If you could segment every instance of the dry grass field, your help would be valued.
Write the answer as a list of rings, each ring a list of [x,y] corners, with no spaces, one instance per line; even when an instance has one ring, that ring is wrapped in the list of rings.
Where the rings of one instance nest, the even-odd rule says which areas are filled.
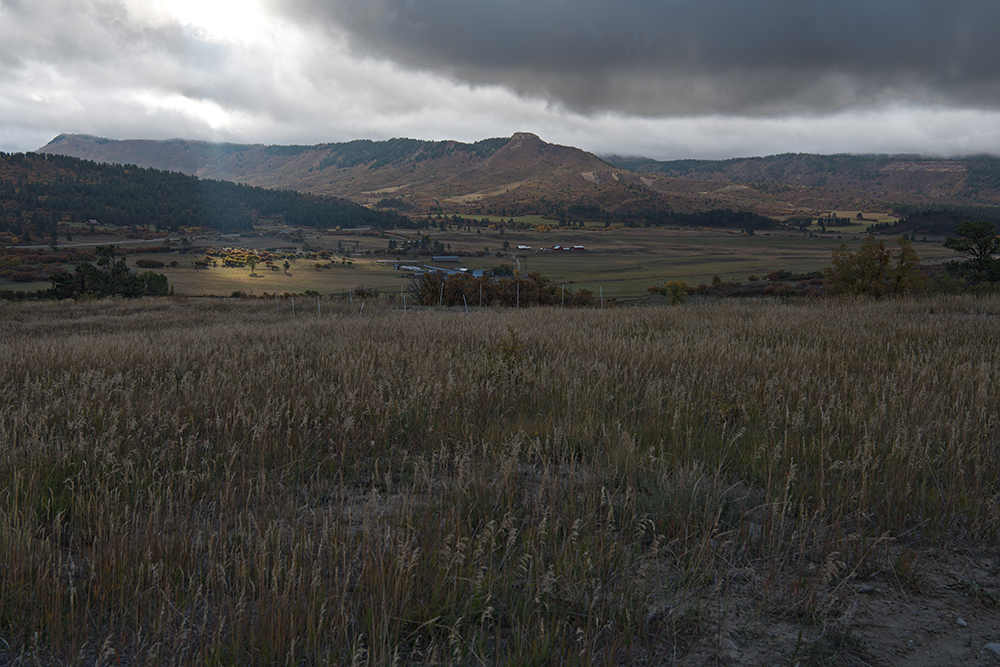
[[[920,301],[726,302],[659,308],[447,312],[329,302],[319,316],[270,301],[199,299],[0,304],[0,664],[212,665],[569,664],[983,664],[1000,623],[1000,299],[970,297]]]

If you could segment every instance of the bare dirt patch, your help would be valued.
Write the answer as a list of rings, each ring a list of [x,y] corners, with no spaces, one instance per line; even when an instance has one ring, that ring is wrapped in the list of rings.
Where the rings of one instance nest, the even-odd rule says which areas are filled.
[[[518,181],[500,185],[494,188],[487,189],[461,195],[457,195],[445,198],[445,201],[455,203],[464,204],[481,200],[485,198],[502,195],[523,185],[524,181]]]
[[[888,570],[863,578],[833,579],[816,597],[812,614],[792,603],[787,610],[760,601],[762,580],[752,567],[721,573],[699,596],[676,602],[692,629],[689,649],[681,655],[658,654],[654,648],[635,662],[686,665],[907,665],[921,667],[952,665],[1000,665],[1000,658],[985,646],[1000,641],[1000,559],[994,551],[979,549],[948,551],[934,548],[918,554],[901,548],[896,555],[899,571]],[[786,579],[767,583],[793,598],[800,578],[790,575]]]

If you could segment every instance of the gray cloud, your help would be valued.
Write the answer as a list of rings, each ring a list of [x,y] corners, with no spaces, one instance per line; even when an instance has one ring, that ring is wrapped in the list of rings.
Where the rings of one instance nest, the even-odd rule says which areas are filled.
[[[34,0],[30,2],[8,2],[2,2],[0,29],[0,62],[4,63],[3,74],[5,79],[30,76],[44,68],[49,76],[69,80],[82,89],[103,86],[123,87],[145,85],[153,87],[178,85],[178,78],[186,82],[214,76],[225,54],[212,52],[212,45],[199,43],[195,35],[185,33],[179,25],[149,26],[135,20],[121,3],[107,2],[90,3],[83,12],[61,0]]]
[[[66,131],[157,138],[180,136],[225,139],[225,131],[213,131],[198,114],[199,107],[264,119],[283,116],[296,99],[281,88],[284,82],[273,74],[275,55],[236,44],[209,39],[204,33],[167,16],[153,20],[135,13],[121,0],[0,0],[0,100],[0,126],[8,136],[35,136]]]
[[[314,143],[400,136],[470,141],[522,131],[597,152],[645,154],[654,157],[720,157],[781,152],[1000,152],[1000,85],[992,36],[1000,11],[989,4],[962,0],[945,5],[938,0],[820,3],[815,0],[715,1],[653,0],[518,0],[492,5],[464,0],[242,0],[238,14],[224,13],[237,0],[0,0],[0,151],[34,150],[61,132],[80,132],[118,138],[186,138],[247,143]]]
[[[513,0],[501,3],[460,0],[294,0],[280,5],[301,21],[326,22],[335,31],[346,31],[355,50],[385,58],[411,68],[431,69],[473,84],[498,84],[527,95],[539,95],[577,111],[615,110],[643,114],[733,113],[770,114],[796,110],[825,110],[883,95],[927,97],[935,101],[1000,107],[1000,75],[995,66],[1000,46],[993,33],[1000,22],[1000,5],[993,0],[845,0],[835,3],[825,0]]]

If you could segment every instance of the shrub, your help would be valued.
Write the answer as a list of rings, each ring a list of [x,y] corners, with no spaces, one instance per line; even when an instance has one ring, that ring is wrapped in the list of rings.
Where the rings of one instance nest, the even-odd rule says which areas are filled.
[[[685,302],[688,293],[689,287],[686,281],[681,280],[679,281],[670,281],[666,283],[665,287],[669,297],[671,305],[677,305]]]
[[[153,296],[166,296],[169,292],[169,286],[167,277],[163,274],[155,273],[151,271],[147,271],[137,276],[145,285],[145,294]]]

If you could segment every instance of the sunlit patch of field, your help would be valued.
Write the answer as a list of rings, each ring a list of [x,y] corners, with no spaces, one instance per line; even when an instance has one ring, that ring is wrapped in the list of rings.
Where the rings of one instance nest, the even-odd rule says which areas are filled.
[[[365,310],[327,299],[321,314],[301,309],[292,316],[289,300],[186,299],[0,304],[0,638],[0,662],[163,664],[619,664],[676,658],[704,640],[790,618],[803,633],[846,622],[845,593],[860,580],[919,586],[922,549],[929,544],[997,548],[1000,534],[1000,357],[1000,300],[968,297],[919,301],[731,302],[659,308],[472,310],[401,309],[373,301]],[[995,592],[990,581],[971,582],[985,601]]]
[[[301,259],[293,261],[287,273],[283,270],[281,262],[276,262],[276,271],[261,264],[257,265],[252,276],[249,267],[213,267],[206,269],[196,269],[190,266],[186,267],[155,269],[167,276],[176,293],[194,296],[203,295],[228,295],[237,290],[250,295],[296,293],[314,291],[324,295],[341,294],[352,288],[363,286],[389,292],[398,292],[401,285],[408,284],[401,272],[393,269],[390,265],[378,264],[368,259],[351,260],[350,264],[339,261],[331,262]],[[316,263],[324,267],[330,264],[330,268],[316,268]]]

